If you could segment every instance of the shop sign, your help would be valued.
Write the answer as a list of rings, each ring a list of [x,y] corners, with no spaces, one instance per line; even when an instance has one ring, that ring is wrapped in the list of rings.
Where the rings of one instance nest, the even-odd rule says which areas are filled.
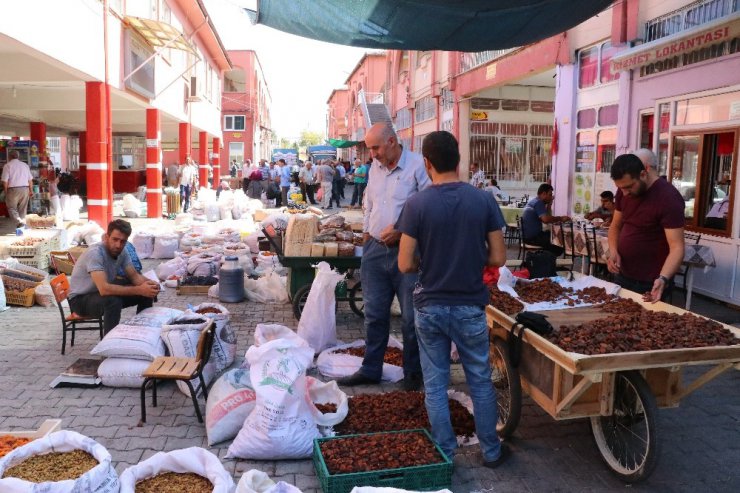
[[[476,121],[486,121],[488,120],[488,116],[487,112],[481,111],[472,111],[471,116],[471,120]]]
[[[242,137],[242,134],[240,133],[233,133],[232,136],[233,138],[237,138],[237,139]]]
[[[146,139],[146,147],[149,148],[157,148],[159,143],[159,140],[157,139]]]
[[[622,53],[614,57],[611,62],[612,72],[638,68],[642,66],[690,52],[704,47],[731,39],[740,34],[740,17],[731,21],[706,29],[684,33],[680,36],[673,36],[642,45]],[[666,42],[667,38],[672,40]]]
[[[486,67],[486,80],[490,80],[495,78],[497,73],[497,65],[496,63],[492,63]]]
[[[522,138],[514,138],[507,137],[505,140],[505,149],[507,153],[521,153],[523,146],[523,142]]]

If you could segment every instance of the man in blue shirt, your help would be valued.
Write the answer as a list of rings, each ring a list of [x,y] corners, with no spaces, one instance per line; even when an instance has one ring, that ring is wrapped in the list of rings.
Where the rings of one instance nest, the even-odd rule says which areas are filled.
[[[426,169],[432,180],[432,186],[412,196],[407,200],[396,226],[401,233],[398,261],[399,269],[405,273],[419,272],[419,279],[413,294],[417,335],[424,379],[425,401],[433,438],[450,458],[454,455],[458,443],[450,421],[447,390],[450,376],[449,361],[451,342],[455,342],[462,362],[474,407],[476,429],[486,467],[496,467],[506,459],[508,452],[501,444],[496,432],[497,416],[496,394],[492,383],[489,356],[489,336],[484,307],[489,303],[489,293],[481,278],[484,266],[502,266],[507,258],[502,231],[505,224],[501,211],[492,195],[459,180],[459,146],[453,135],[445,131],[437,131],[429,134],[423,139],[422,152]]]
[[[550,224],[570,221],[569,216],[553,216],[551,213],[551,205],[554,197],[553,188],[550,184],[543,183],[538,187],[537,196],[529,200],[524,209],[521,217],[522,235],[523,241],[528,244],[539,246],[551,252],[557,256],[562,255],[564,251],[562,248],[552,244],[550,240],[550,232],[543,230],[543,224]]]
[[[282,158],[278,160],[279,170],[279,174],[281,194],[282,205],[288,207],[288,194],[290,186],[291,180],[291,167],[287,165],[286,161]]]
[[[353,180],[354,188],[350,206],[350,208],[354,207],[359,201],[359,207],[362,208],[363,197],[367,181],[367,166],[359,159],[355,159],[355,168],[353,172]]]

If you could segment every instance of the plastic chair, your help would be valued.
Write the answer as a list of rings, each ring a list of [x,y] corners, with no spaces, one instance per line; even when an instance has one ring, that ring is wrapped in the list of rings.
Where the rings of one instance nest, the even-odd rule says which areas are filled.
[[[75,335],[75,331],[80,330],[84,330],[89,331],[94,330],[98,330],[102,341],[103,335],[103,317],[97,317],[81,316],[72,312],[66,316],[61,302],[67,299],[70,286],[66,274],[62,273],[51,280],[50,283],[61,317],[63,326],[63,333],[61,355],[65,354],[67,332],[71,332],[71,347],[74,347]]]
[[[141,422],[146,423],[145,391],[147,384],[152,380],[153,398],[153,407],[157,407],[157,400],[156,385],[158,380],[174,380],[184,381],[188,387],[195,409],[198,421],[202,423],[203,419],[198,403],[196,391],[190,381],[195,378],[199,379],[201,388],[206,399],[208,395],[202,372],[210,357],[215,335],[215,322],[211,319],[201,332],[197,346],[195,357],[157,357],[142,373],[144,380],[141,387]]]

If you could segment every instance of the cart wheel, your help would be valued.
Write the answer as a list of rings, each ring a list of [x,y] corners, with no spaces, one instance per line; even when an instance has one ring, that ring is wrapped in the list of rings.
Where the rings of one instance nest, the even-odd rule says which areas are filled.
[[[498,414],[497,431],[499,436],[506,437],[511,436],[518,425],[521,415],[522,398],[521,393],[521,384],[518,370],[511,365],[509,358],[509,348],[507,343],[499,338],[494,338],[490,348],[490,357],[492,365],[492,378],[496,392]]]
[[[656,466],[659,453],[659,445],[657,440],[655,418],[657,407],[654,395],[642,376],[636,371],[618,372],[615,377],[613,397],[613,414],[609,416],[599,416],[591,417],[591,426],[594,439],[604,461],[619,478],[627,482],[638,482],[647,478]]]
[[[349,291],[349,305],[353,312],[359,316],[364,318],[364,302],[362,296],[362,290],[361,283],[358,281]]]
[[[296,319],[300,320],[302,312],[305,306],[311,287],[311,283],[303,286],[298,289],[293,297],[292,303],[293,305],[293,312]]]

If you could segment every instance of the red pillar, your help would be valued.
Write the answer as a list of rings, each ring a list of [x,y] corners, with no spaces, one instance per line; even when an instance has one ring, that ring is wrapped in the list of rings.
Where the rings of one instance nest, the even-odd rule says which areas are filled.
[[[199,134],[199,154],[198,158],[199,178],[200,187],[209,188],[208,183],[208,139],[207,132],[200,131]]]
[[[161,154],[160,147],[160,120],[161,122],[160,110],[152,108],[147,108],[146,113],[146,159],[147,217],[152,218],[159,218],[162,214],[162,164],[160,158]]]
[[[112,120],[112,114],[110,86],[106,81],[105,86],[105,125],[107,148],[106,156],[105,160],[107,164],[107,181],[108,185],[107,194],[107,199],[108,203],[106,221],[103,227],[113,220],[113,207],[112,209],[114,188],[113,181],[113,143]]]
[[[105,88],[103,82],[86,82],[86,136],[85,141],[87,176],[87,192],[88,218],[95,221],[104,229],[107,225],[110,205],[108,201],[109,189],[108,191],[107,135],[105,121]]]
[[[38,154],[41,160],[45,158],[46,150],[46,126],[44,122],[30,122],[30,140],[34,140],[38,142]]]
[[[213,140],[212,152],[213,180],[214,188],[217,188],[220,182],[221,165],[220,162],[220,138],[214,137]]]
[[[186,158],[191,156],[191,127],[189,123],[179,123],[179,164],[183,164],[186,162]]]

